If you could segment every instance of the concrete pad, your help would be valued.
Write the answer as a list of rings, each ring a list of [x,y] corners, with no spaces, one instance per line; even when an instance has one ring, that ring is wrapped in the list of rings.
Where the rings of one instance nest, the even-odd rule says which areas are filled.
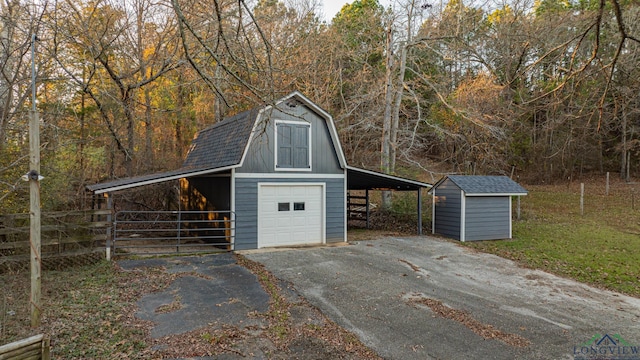
[[[411,237],[358,242],[346,247],[317,248],[254,252],[244,256],[261,263],[278,278],[292,283],[296,290],[331,319],[357,335],[368,346],[384,358],[395,359],[419,358],[424,359],[574,359],[579,355],[580,347],[598,334],[617,334],[632,345],[640,345],[640,300],[620,294],[595,288],[537,270],[521,268],[513,262],[493,255],[476,252],[452,242],[430,237]],[[467,322],[451,317],[442,317],[432,308],[423,304],[431,301],[495,331],[525,340],[528,346],[518,347],[497,338],[479,336]]]

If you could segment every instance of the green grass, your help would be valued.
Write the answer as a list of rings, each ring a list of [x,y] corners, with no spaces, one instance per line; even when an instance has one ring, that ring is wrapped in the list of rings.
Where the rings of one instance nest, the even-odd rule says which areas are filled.
[[[514,222],[513,234],[515,239],[507,240],[465,243],[467,245],[480,250],[515,260],[529,267],[537,268],[593,285],[640,297],[640,211],[634,186],[621,183],[614,184],[608,196],[604,195],[604,182],[585,184],[584,215],[580,210],[580,192],[579,183],[568,186],[529,186],[530,194],[522,199],[522,220]]]

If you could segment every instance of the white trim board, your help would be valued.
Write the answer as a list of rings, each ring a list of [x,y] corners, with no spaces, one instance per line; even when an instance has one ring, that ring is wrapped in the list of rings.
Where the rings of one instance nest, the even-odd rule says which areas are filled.
[[[245,178],[268,179],[313,179],[317,180],[326,179],[341,179],[346,178],[345,174],[323,174],[301,173],[240,173],[236,172],[235,175],[236,178]]]

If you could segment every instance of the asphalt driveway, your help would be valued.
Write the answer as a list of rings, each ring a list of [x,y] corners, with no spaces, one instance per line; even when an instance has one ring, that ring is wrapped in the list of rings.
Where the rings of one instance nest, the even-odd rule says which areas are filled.
[[[348,246],[250,252],[244,256],[261,263],[278,278],[292,283],[298,292],[335,322],[359,336],[362,341],[385,359],[578,359],[590,342],[607,334],[617,335],[623,345],[640,345],[640,300],[589,286],[540,271],[521,268],[511,261],[495,256],[476,252],[455,243],[429,237],[411,237],[358,242]]]
[[[237,264],[231,253],[223,253],[218,255],[124,260],[118,262],[123,269],[128,270],[144,267],[164,268],[166,272],[174,274],[184,273],[191,275],[176,278],[168,288],[159,292],[148,294],[138,301],[138,311],[136,315],[139,319],[152,321],[155,325],[150,334],[152,338],[157,339],[168,335],[184,333],[209,325],[213,322],[233,326],[243,327],[261,325],[259,318],[247,316],[252,312],[265,313],[268,309],[270,297],[261,287],[254,274]],[[162,310],[161,306],[166,306],[177,300],[180,305],[175,309]]]

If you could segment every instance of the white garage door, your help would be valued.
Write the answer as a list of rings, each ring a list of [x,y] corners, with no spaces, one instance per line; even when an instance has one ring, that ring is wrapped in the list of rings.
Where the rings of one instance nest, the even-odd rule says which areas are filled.
[[[320,184],[309,185],[271,184],[259,184],[258,215],[258,247],[281,246],[324,243],[323,219],[324,209],[324,187]]]

